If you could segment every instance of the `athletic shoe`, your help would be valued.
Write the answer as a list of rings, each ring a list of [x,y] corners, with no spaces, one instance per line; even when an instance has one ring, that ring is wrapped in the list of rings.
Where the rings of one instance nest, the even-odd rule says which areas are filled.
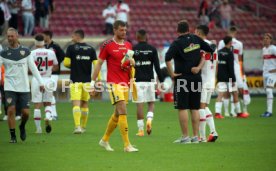
[[[16,116],[15,119],[16,121],[21,120],[21,116]]]
[[[216,132],[212,132],[209,136],[208,138],[208,142],[215,142],[218,138],[218,134]]]
[[[138,152],[139,150],[138,149],[133,147],[132,145],[128,145],[128,146],[124,148],[124,152]]]
[[[11,137],[9,144],[10,143],[17,143],[16,137]]]
[[[198,137],[196,136],[191,138],[191,143],[199,143]]]
[[[268,112],[266,112],[262,114],[261,117],[271,117],[272,115],[272,113]]]
[[[22,141],[25,141],[26,139],[26,135],[25,126],[21,125],[19,126],[20,132],[20,137]]]
[[[109,143],[110,142],[106,142],[101,139],[99,142],[99,145],[104,148],[105,148],[106,151],[114,151],[114,149],[112,149]]]
[[[151,120],[147,120],[146,126],[147,130],[147,134],[150,135],[152,130],[152,121]]]
[[[42,133],[42,129],[40,128],[36,129],[36,133],[35,131],[36,134],[41,134]]]
[[[9,120],[8,119],[8,116],[6,115],[5,114],[2,120],[5,121]]]
[[[136,135],[141,137],[144,136],[144,130],[138,130],[138,134],[137,132]]]
[[[224,118],[220,113],[216,113],[215,116],[216,119],[224,119]]]
[[[80,126],[76,127],[73,133],[76,134],[81,134],[82,132],[82,130]]]
[[[206,138],[199,138],[199,142],[202,143],[206,143],[207,142]]]
[[[183,138],[185,137],[180,137],[180,138],[174,141],[173,143],[176,143],[187,144],[191,143],[191,141],[190,137],[187,137]]]
[[[224,116],[226,117],[230,117],[230,114],[229,113],[225,113]]]
[[[237,116],[237,118],[245,118],[249,117],[249,114],[247,113],[238,113]]]
[[[58,116],[52,116],[52,120],[57,120],[58,118]]]
[[[233,117],[237,117],[237,114],[235,113],[231,113],[230,116]]]
[[[83,134],[84,133],[86,132],[86,128],[81,127],[83,128],[81,128]]]
[[[50,121],[47,119],[45,119],[45,127],[46,133],[50,133],[52,129],[51,124],[50,126]]]

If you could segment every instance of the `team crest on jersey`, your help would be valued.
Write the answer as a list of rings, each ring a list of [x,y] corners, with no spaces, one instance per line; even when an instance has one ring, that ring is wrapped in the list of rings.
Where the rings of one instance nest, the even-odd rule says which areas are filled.
[[[79,45],[75,45],[74,49],[75,47],[75,50],[79,50],[80,48],[80,46]]]
[[[12,98],[7,98],[7,102],[9,105],[12,101]]]
[[[21,50],[20,53],[23,57],[25,55],[25,51],[23,50]]]

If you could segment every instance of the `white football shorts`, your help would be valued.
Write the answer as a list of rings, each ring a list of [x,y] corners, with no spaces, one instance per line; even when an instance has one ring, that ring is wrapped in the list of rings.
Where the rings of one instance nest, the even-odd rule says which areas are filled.
[[[137,101],[135,101],[133,100],[134,103],[139,103],[154,102],[156,100],[155,97],[155,83],[153,82],[136,82],[137,90]]]
[[[218,82],[217,87],[217,91],[220,92],[225,92],[229,91],[230,92],[234,92],[238,90],[237,85],[235,82],[234,87],[232,83],[226,82]]]
[[[53,90],[54,90],[52,87],[54,81],[50,78],[46,77],[48,78],[42,77],[42,78],[44,82],[45,86],[45,91],[43,93],[40,91],[40,87],[38,82],[34,77],[32,78],[31,87],[32,101],[33,103],[50,102],[52,101],[53,94]]]

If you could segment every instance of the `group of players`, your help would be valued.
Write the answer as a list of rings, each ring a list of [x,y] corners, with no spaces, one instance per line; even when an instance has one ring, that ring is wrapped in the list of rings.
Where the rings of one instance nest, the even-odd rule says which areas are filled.
[[[89,103],[90,95],[96,95],[100,86],[100,72],[102,64],[106,61],[107,67],[107,87],[114,110],[108,122],[106,131],[98,144],[108,151],[114,151],[109,142],[110,136],[118,125],[124,144],[124,152],[135,152],[139,150],[131,145],[128,135],[128,127],[126,106],[128,102],[130,87],[133,94],[133,100],[137,105],[137,116],[138,136],[144,136],[144,121],[143,104],[148,102],[148,108],[146,129],[149,135],[152,129],[152,121],[154,114],[155,86],[153,67],[154,66],[160,82],[165,81],[161,72],[156,48],[147,43],[147,34],[145,30],[139,30],[136,34],[138,44],[134,47],[126,40],[127,25],[118,19],[114,24],[114,37],[102,44],[98,58],[94,48],[84,42],[84,33],[81,29],[73,31],[72,38],[73,44],[67,48],[64,60],[64,66],[70,68],[70,91],[75,128],[74,133],[80,134],[85,132],[89,111]],[[209,30],[206,26],[197,26],[195,33],[198,36],[188,33],[189,27],[181,30],[183,23],[180,27],[179,37],[171,46],[166,56],[168,73],[175,81],[175,91],[177,87],[176,81],[181,77],[188,81],[191,74],[204,83],[200,93],[184,92],[174,92],[175,108],[179,110],[179,118],[183,136],[174,142],[183,143],[214,142],[218,137],[214,122],[212,113],[208,107],[212,93],[215,88],[216,70],[218,62],[218,90],[219,94],[216,106],[216,118],[221,118],[221,98],[226,98],[225,91],[233,94],[235,112],[233,116],[244,118],[249,117],[246,108],[242,114],[238,98],[238,88],[242,88],[243,82],[241,78],[238,56],[242,54],[242,44],[233,37],[236,32],[236,27],[230,28],[230,35],[225,37],[219,44],[219,53],[206,38]],[[45,105],[45,126],[47,134],[52,130],[50,122],[53,118],[53,110],[51,106],[53,98],[53,92],[58,84],[51,78],[52,71],[58,71],[63,58],[57,58],[57,50],[49,50],[45,48],[45,38],[48,34],[50,40],[52,35],[47,32],[35,36],[35,43],[36,49],[32,51],[20,45],[18,41],[18,32],[11,27],[7,32],[9,47],[1,52],[0,64],[6,67],[5,86],[5,97],[8,107],[8,121],[11,137],[10,143],[16,143],[14,113],[15,115],[15,105],[20,105],[22,116],[20,127],[20,138],[24,141],[26,137],[25,125],[28,119],[29,111],[29,94],[28,67],[32,72],[33,76],[32,83],[32,100],[35,104],[34,117],[36,128],[36,133],[42,133],[40,122],[41,118],[40,106]],[[272,110],[273,94],[272,89],[275,82],[275,47],[271,45],[272,37],[269,33],[264,36],[268,43],[264,45],[271,49],[265,52],[265,63],[268,76],[267,80],[268,110],[262,116],[272,116]],[[187,128],[187,108],[192,110],[193,130],[194,137],[189,138]],[[177,40],[183,36],[188,40],[181,43],[188,44],[187,48],[177,52],[172,48],[178,48]],[[189,63],[190,53],[194,54],[198,55],[196,63]],[[207,141],[205,133],[206,122],[210,128],[210,134]],[[195,38],[200,45],[187,42]],[[170,62],[174,58],[175,71],[173,71]],[[188,63],[181,63],[184,61],[180,57],[187,58]],[[179,69],[183,64],[188,66]],[[92,78],[92,63],[94,64]],[[200,49],[205,50],[197,54]],[[191,69],[186,69],[194,65]],[[19,98],[19,104],[16,103]]]

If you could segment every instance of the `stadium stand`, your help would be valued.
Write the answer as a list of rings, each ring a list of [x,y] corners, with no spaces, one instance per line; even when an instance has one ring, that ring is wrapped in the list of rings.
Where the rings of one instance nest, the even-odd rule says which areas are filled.
[[[167,2],[162,1],[164,0],[149,0],[145,1],[141,0],[126,0],[131,9],[130,16],[131,20],[129,32],[129,39],[133,41],[135,31],[141,28],[148,30],[150,37],[150,43],[151,43],[160,48],[166,41],[170,42],[177,36],[174,29],[177,21],[182,19],[186,19],[190,22],[192,27],[191,30],[198,24],[197,11],[200,0],[190,1],[192,0],[182,0]],[[55,35],[63,36],[70,35],[73,29],[78,28],[83,28],[87,35],[94,36],[103,36],[104,22],[101,16],[102,11],[106,5],[106,1],[88,0],[59,0],[55,2],[56,4],[56,10],[51,18],[50,27],[55,33]],[[276,24],[267,20],[267,18],[261,17],[255,17],[253,12],[239,8],[234,8],[244,6],[249,0],[236,0],[236,4],[234,4],[233,22],[239,27],[240,31],[238,38],[243,41],[246,49],[257,49],[261,48],[261,34],[264,32],[270,32],[276,35]],[[218,40],[222,38],[226,34],[225,31],[218,27],[211,30],[209,37]],[[264,4],[270,5],[275,8],[275,4],[273,0],[263,1],[265,0],[257,0]]]

